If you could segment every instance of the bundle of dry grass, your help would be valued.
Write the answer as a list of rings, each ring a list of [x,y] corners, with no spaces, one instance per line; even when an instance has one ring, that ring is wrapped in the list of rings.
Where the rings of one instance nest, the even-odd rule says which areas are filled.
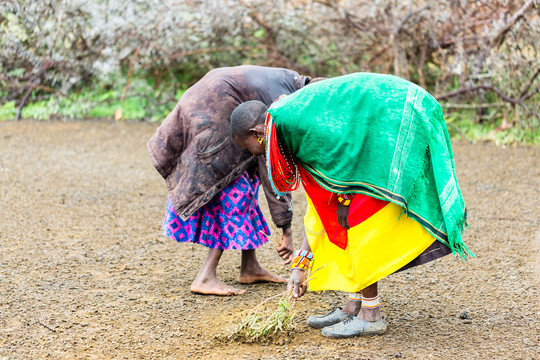
[[[253,342],[270,337],[279,332],[284,333],[293,329],[295,325],[293,320],[295,316],[294,306],[295,302],[291,291],[287,291],[265,300],[260,304],[244,318],[240,324],[233,332],[230,336],[231,339]],[[272,312],[268,309],[262,309],[262,305],[266,302],[281,295],[277,307]]]
[[[232,332],[228,338],[237,341],[254,342],[267,340],[273,336],[279,334],[285,334],[295,328],[295,312],[294,307],[296,300],[293,296],[293,290],[288,290],[284,292],[273,296],[263,301],[252,310],[248,314]],[[312,275],[321,268],[317,268],[314,272],[311,268],[306,271],[304,285],[314,278]],[[265,306],[269,301],[279,297],[277,307],[272,310]]]

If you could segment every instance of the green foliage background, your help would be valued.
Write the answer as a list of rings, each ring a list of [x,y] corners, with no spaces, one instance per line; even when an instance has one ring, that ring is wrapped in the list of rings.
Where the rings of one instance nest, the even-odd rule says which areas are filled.
[[[5,0],[0,6],[0,121],[12,121],[17,115],[17,108],[24,101],[21,117],[41,120],[64,119],[112,118],[117,110],[122,109],[122,118],[161,121],[173,108],[184,91],[212,68],[245,64],[286,67],[307,75],[331,77],[358,71],[367,71],[396,74],[419,84],[442,100],[450,131],[454,137],[489,139],[504,143],[513,142],[540,143],[540,75],[540,57],[536,49],[540,39],[539,8],[535,1],[494,0],[490,3],[473,0],[414,1],[376,0],[368,2],[348,0],[327,1],[323,0],[204,0],[199,2],[171,0],[124,1],[94,0]],[[496,88],[507,97],[505,101],[491,88]]]

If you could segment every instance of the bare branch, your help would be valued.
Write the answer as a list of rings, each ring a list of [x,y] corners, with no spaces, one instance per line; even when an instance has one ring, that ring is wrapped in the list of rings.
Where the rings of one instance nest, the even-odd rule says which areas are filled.
[[[534,89],[528,93],[520,97],[521,100],[524,101],[528,100],[528,99],[534,95],[539,93],[540,91],[540,85],[535,88],[537,89]]]
[[[445,108],[467,109],[491,108],[497,107],[501,107],[505,105],[505,103],[499,102],[495,103],[491,103],[471,104],[449,103],[441,103],[441,106]]]
[[[409,10],[409,11],[406,15],[401,21],[399,25],[394,29],[394,33],[397,34],[402,31],[402,30],[404,26],[410,19],[426,10],[430,8],[430,5],[426,5],[414,11]]]
[[[534,94],[534,92],[535,91],[531,92],[531,95],[527,94],[527,93],[529,89],[536,79],[536,78],[540,73],[540,68],[538,68],[528,83],[524,88],[521,93],[520,98],[524,100],[526,100],[525,95],[528,98]]]
[[[499,47],[504,41],[506,35],[517,21],[524,16],[524,14],[528,11],[534,6],[535,0],[528,0],[509,20],[509,21],[499,29],[491,39],[491,43],[493,47]]]
[[[225,46],[223,47],[205,48],[186,51],[175,53],[168,56],[169,61],[181,57],[205,53],[215,52],[238,51],[246,51],[250,50],[265,49],[261,46]]]
[[[16,123],[20,118],[22,113],[22,109],[23,109],[28,99],[28,98],[34,89],[35,87],[39,85],[39,81],[41,77],[53,64],[52,62],[48,61],[43,64],[42,64],[41,68],[38,73],[35,77],[33,81],[30,83],[27,91],[25,95],[21,101],[18,107],[15,119],[14,120]]]
[[[514,98],[507,95],[501,90],[495,86],[489,85],[478,85],[471,87],[465,88],[461,88],[457,90],[444,94],[435,96],[436,100],[444,100],[461,95],[461,94],[473,92],[480,90],[486,90],[491,91],[495,93],[503,100],[515,106],[519,106],[524,109],[527,113],[535,116],[540,118],[540,114],[534,112],[527,107],[524,103],[524,98]]]

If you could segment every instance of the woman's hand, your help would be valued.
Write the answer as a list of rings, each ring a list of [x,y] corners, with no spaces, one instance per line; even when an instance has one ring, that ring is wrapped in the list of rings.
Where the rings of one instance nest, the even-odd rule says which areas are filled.
[[[296,300],[305,294],[307,286],[307,283],[304,283],[304,278],[305,272],[297,268],[292,269],[292,270],[287,289],[293,291],[293,296]]]
[[[349,212],[349,206],[345,206],[340,203],[338,203],[337,208],[337,214],[338,222],[343,228],[348,229],[349,229],[349,227],[347,219]]]
[[[278,254],[284,261],[282,264],[288,264],[292,261],[293,253],[292,231],[292,227],[290,226],[283,229],[283,233],[281,238],[281,242],[280,246],[276,247]]]

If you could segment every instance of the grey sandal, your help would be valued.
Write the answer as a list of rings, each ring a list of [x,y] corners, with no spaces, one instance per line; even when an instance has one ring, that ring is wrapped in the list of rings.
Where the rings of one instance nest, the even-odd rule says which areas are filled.
[[[317,328],[322,328],[333,325],[339,323],[348,318],[353,316],[352,315],[344,313],[340,308],[336,308],[336,309],[329,313],[325,315],[317,315],[308,317],[307,323],[310,327]]]
[[[322,335],[335,338],[343,338],[357,336],[382,334],[386,332],[387,324],[385,319],[374,322],[365,321],[355,316],[351,316],[350,318],[346,319],[341,322],[331,326],[325,327],[322,331]]]

